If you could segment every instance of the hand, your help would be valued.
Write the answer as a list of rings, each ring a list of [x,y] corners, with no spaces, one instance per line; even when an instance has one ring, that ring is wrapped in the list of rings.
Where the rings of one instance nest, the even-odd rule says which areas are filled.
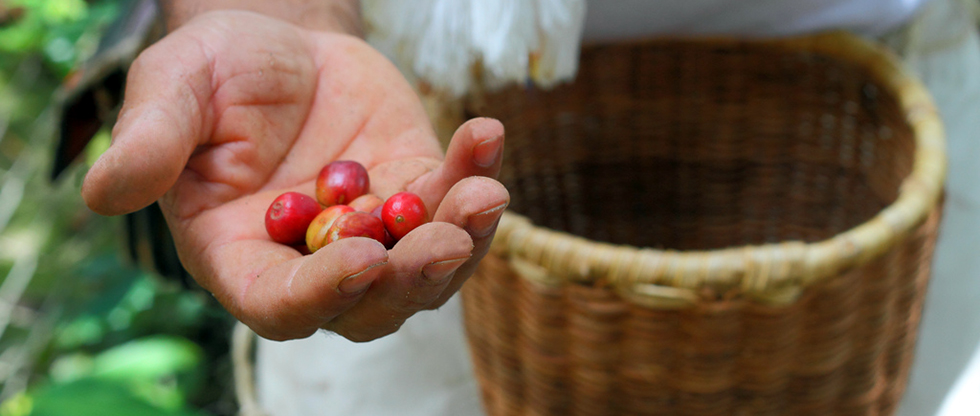
[[[263,337],[279,340],[306,337],[323,327],[355,341],[366,341],[390,334],[415,312],[440,306],[456,292],[486,252],[509,196],[505,188],[493,178],[499,171],[504,129],[497,120],[473,119],[458,129],[444,158],[418,97],[393,65],[360,39],[340,34],[312,31],[251,12],[219,11],[200,15],[144,52],[130,69],[124,106],[113,132],[113,145],[88,172],[81,192],[92,210],[109,216],[132,212],[159,200],[184,265],[231,313]],[[321,167],[333,160],[357,160],[369,169],[373,192],[384,198],[403,189],[421,195],[434,221],[415,230],[390,250],[367,238],[346,238],[305,257],[292,248],[272,242],[264,228],[264,213],[275,196],[290,190],[314,195],[314,180]]]

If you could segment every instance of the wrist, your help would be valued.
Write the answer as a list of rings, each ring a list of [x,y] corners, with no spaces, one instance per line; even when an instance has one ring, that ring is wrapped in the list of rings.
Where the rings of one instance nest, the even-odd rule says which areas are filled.
[[[343,33],[364,37],[359,0],[186,0],[158,0],[165,17],[168,31],[173,31],[199,14],[219,10],[246,10],[287,21],[307,29]]]

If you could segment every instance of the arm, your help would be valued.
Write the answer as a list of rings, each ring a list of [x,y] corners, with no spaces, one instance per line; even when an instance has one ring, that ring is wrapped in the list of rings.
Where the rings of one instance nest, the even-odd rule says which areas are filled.
[[[390,334],[417,311],[438,308],[459,289],[486,253],[509,194],[495,178],[500,169],[504,128],[494,120],[474,119],[459,127],[444,156],[418,97],[393,64],[359,38],[330,30],[345,26],[327,15],[303,14],[302,24],[325,24],[326,30],[314,30],[259,13],[221,9],[228,1],[172,0],[168,5],[175,30],[142,53],[129,70],[124,104],[112,134],[112,145],[88,171],[81,192],[90,209],[109,216],[131,212],[158,201],[170,229],[180,258],[188,272],[234,315],[262,336],[274,339],[304,338],[323,328],[360,342]],[[434,220],[410,233],[391,250],[370,239],[356,237],[337,241],[309,256],[271,241],[265,230],[262,216],[274,197],[289,190],[312,195],[318,169],[334,160],[356,160],[369,169],[372,192],[384,198],[405,189],[421,196]],[[297,18],[297,11],[267,8],[271,0],[235,3]]]
[[[267,0],[159,0],[166,19],[168,30],[173,31],[197,15],[213,10],[245,10],[252,11],[292,23],[305,28],[315,30],[340,32],[362,37],[363,33],[360,11],[360,4],[358,0],[281,0],[277,1]]]

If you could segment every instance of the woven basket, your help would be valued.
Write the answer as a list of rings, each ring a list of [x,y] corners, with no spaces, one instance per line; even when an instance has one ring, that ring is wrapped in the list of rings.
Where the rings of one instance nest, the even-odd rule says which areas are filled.
[[[512,206],[501,222],[492,250],[463,290],[466,329],[486,410],[491,415],[884,415],[894,412],[906,383],[936,235],[945,168],[943,130],[927,93],[883,50],[848,35],[832,34],[774,41],[668,40],[586,47],[576,82],[547,92],[520,88],[479,96],[469,106],[469,114],[500,118],[508,132],[502,179],[512,194]]]

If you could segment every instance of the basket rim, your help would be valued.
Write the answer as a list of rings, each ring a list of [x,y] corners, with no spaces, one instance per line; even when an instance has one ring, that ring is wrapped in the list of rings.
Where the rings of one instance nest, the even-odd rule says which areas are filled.
[[[707,285],[723,288],[739,287],[744,295],[772,304],[791,304],[807,286],[851,268],[863,265],[891,249],[918,225],[939,205],[946,173],[945,139],[942,123],[931,97],[923,85],[903,68],[898,58],[885,47],[846,32],[830,32],[778,39],[750,39],[719,37],[656,38],[618,43],[627,45],[663,42],[704,42],[717,45],[752,45],[808,52],[852,63],[864,69],[878,86],[894,95],[914,137],[915,151],[912,171],[901,183],[897,199],[869,220],[825,240],[814,242],[790,241],[699,251],[661,250],[600,242],[535,225],[527,218],[509,210],[503,215],[490,252],[508,259],[518,275],[540,284],[557,285],[569,282],[608,285],[628,299],[651,307],[676,308],[692,305],[698,300],[697,290]]]

